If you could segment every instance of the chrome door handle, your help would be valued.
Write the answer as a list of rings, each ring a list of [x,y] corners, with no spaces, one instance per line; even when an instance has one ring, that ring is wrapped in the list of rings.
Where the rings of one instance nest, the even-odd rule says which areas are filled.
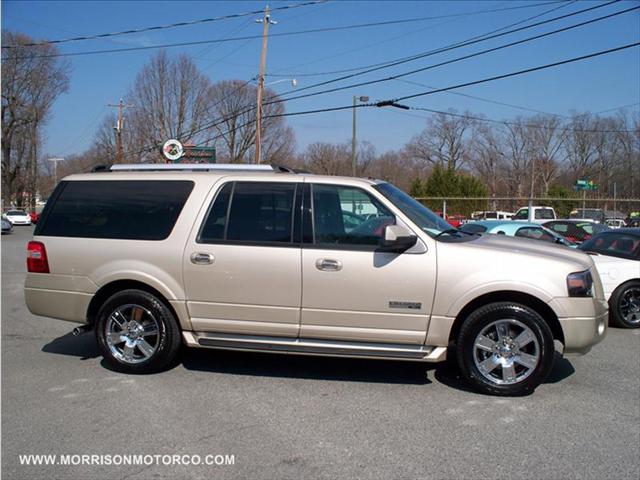
[[[214,255],[207,253],[195,252],[190,255],[190,260],[193,264],[204,265],[209,264],[213,264],[215,260]]]
[[[342,268],[342,262],[332,259],[327,259],[321,258],[316,261],[316,268],[323,271],[340,271]]]

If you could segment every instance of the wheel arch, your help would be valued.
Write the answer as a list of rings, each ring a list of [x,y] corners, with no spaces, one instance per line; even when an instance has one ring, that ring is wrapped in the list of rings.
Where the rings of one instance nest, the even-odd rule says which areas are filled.
[[[472,312],[485,305],[496,302],[504,302],[512,301],[529,307],[536,311],[545,321],[549,327],[553,335],[554,340],[558,340],[565,346],[565,340],[562,328],[558,318],[556,314],[548,304],[532,295],[526,293],[515,291],[497,291],[484,294],[472,300],[463,307],[456,317],[451,329],[449,336],[449,345],[454,345],[464,321]]]
[[[184,326],[181,317],[171,303],[161,292],[149,285],[136,280],[115,280],[101,287],[94,295],[87,309],[87,324],[92,328],[94,327],[98,313],[101,307],[108,298],[117,293],[124,290],[133,289],[142,290],[155,296],[169,309],[184,330]]]

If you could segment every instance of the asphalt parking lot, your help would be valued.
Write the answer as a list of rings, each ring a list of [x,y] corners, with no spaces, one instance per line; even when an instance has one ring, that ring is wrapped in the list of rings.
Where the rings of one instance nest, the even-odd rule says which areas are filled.
[[[2,236],[2,479],[28,479],[267,478],[453,478],[636,479],[640,477],[640,331],[610,329],[607,338],[584,357],[557,360],[550,378],[532,395],[522,398],[495,398],[467,391],[448,367],[409,363],[195,350],[184,352],[182,363],[168,372],[147,376],[127,376],[108,370],[101,361],[92,334],[71,337],[72,323],[32,316],[24,305],[25,248],[33,227],[15,227],[12,234]],[[234,455],[234,465],[218,466],[153,465],[149,466],[25,466],[19,464],[19,454],[127,454]]]

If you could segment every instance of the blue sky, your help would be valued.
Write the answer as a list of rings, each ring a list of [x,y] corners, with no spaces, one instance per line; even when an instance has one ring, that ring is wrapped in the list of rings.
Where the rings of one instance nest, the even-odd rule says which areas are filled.
[[[456,14],[524,5],[530,8],[368,28],[285,37],[272,37],[269,42],[267,73],[296,75],[299,87],[329,79],[336,75],[308,77],[303,74],[340,70],[404,57],[473,37],[558,7],[561,3],[539,6],[534,2],[488,1],[336,1],[274,13],[273,18],[279,22],[270,32],[284,32],[408,18]],[[532,74],[460,89],[461,93],[565,116],[574,110],[596,112],[640,102],[640,47]],[[25,33],[39,39],[56,39],[165,24],[261,9],[267,2],[241,1],[28,1],[6,0],[2,1],[2,28]],[[79,153],[90,145],[98,125],[109,110],[106,103],[114,103],[125,94],[140,69],[157,50],[72,57],[71,89],[56,101],[45,134],[45,153],[58,156]],[[640,37],[640,14],[636,11],[611,19],[490,54],[410,76],[404,79],[433,87],[442,87],[552,62],[639,41]],[[61,53],[261,34],[261,26],[253,22],[253,16],[198,25],[60,45]],[[214,81],[226,79],[249,79],[257,74],[261,43],[259,39],[227,43],[173,48],[167,52],[191,54],[199,68]],[[358,110],[358,139],[370,141],[379,152],[400,148],[424,128],[424,120],[389,108]],[[614,5],[504,37],[358,77],[351,81],[368,80],[415,69],[638,5],[639,1],[621,1]],[[346,111],[287,118],[288,124],[294,129],[299,151],[314,141],[345,142],[351,138],[351,111]],[[351,104],[352,95],[366,95],[375,100],[399,97],[430,89],[396,80],[286,103],[287,112]],[[409,105],[442,110],[467,110],[495,119],[511,119],[528,112],[449,93],[441,93],[407,101]],[[598,5],[600,1],[564,2],[566,6],[535,21]],[[271,87],[280,92],[291,90],[290,84],[285,81]],[[294,1],[270,1],[271,8],[289,4]]]

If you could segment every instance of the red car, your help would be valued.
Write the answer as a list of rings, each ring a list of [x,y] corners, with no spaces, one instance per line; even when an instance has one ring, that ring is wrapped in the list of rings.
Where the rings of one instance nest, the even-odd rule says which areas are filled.
[[[39,218],[40,214],[34,211],[29,213],[31,220],[32,224],[36,224]]]
[[[453,227],[455,228],[459,228],[461,224],[461,221],[466,219],[466,217],[462,215],[455,214],[453,215],[446,215],[444,219]],[[435,211],[436,215],[443,217],[442,212],[440,211]]]

